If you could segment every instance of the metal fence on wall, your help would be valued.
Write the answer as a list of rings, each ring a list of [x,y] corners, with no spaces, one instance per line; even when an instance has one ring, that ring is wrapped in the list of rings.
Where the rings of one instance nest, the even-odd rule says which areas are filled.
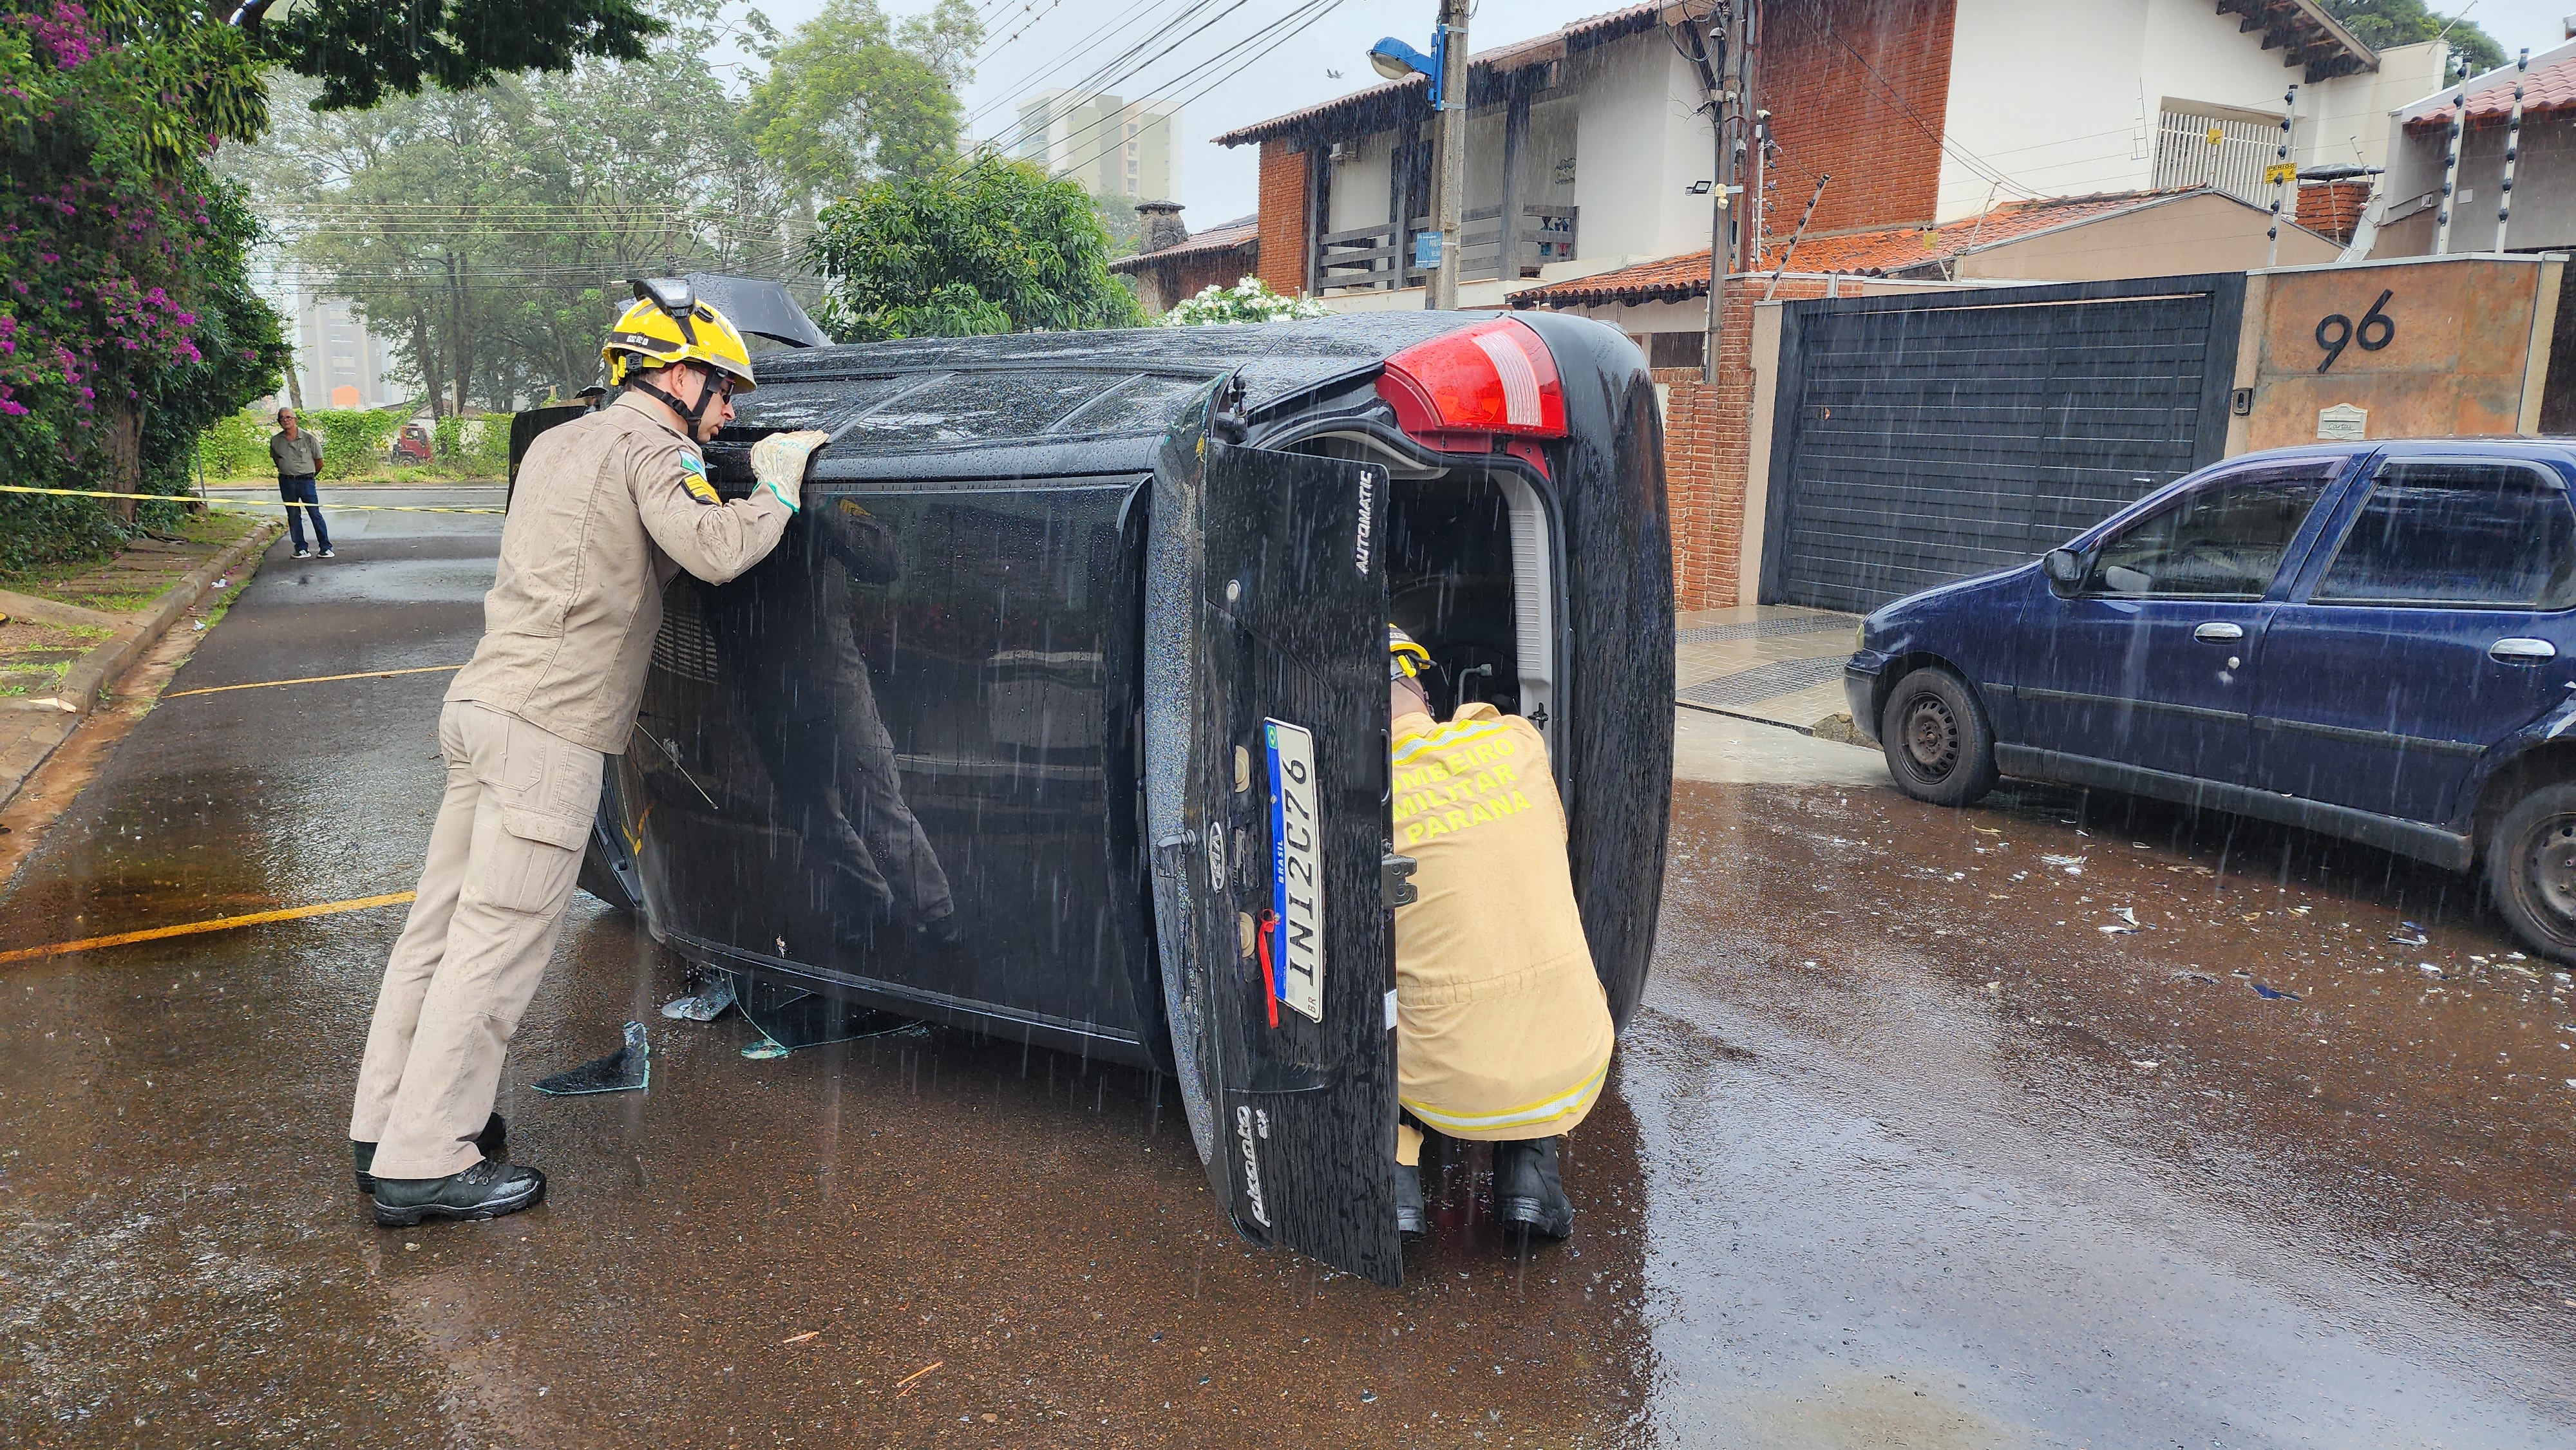
[[[2274,164],[2280,140],[2279,124],[2174,111],[2160,113],[2153,185],[2160,189],[2208,185],[2260,207],[2269,207],[2273,189],[2265,179],[2265,170]]]

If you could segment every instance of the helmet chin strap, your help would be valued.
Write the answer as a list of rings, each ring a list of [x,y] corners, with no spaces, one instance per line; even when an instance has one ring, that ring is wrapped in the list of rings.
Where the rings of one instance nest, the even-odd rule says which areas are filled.
[[[650,381],[652,374],[666,369],[656,369],[636,377],[627,385],[662,402],[683,420],[691,440],[696,441],[700,423],[710,403],[717,394],[717,387],[712,376],[701,369],[703,383],[695,403],[684,406],[677,397]]]

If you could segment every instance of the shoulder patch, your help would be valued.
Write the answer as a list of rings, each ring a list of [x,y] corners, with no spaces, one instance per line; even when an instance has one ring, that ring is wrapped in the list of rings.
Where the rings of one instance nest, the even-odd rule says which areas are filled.
[[[716,505],[722,502],[720,496],[708,480],[704,460],[694,453],[684,450],[677,457],[683,473],[682,485],[691,497],[701,504]]]

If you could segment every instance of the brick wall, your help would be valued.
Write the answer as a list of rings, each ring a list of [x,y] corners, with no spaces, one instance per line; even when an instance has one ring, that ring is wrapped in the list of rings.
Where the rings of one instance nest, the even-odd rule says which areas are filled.
[[[1306,289],[1306,259],[1309,159],[1304,153],[1290,151],[1284,141],[1274,139],[1261,142],[1259,157],[1258,217],[1259,237],[1258,276],[1274,291],[1291,297],[1303,295]]]
[[[1786,157],[1773,171],[1774,231],[1789,231],[1820,173],[1833,177],[1818,203],[1811,232],[1933,221],[1942,159],[1938,137],[1944,128],[1956,0],[1810,0],[1802,5],[1766,7],[1762,48],[1756,54],[1756,101],[1773,114],[1773,133]]]
[[[1755,388],[1774,386],[1776,377],[1756,377],[1748,367],[1754,306],[1770,283],[1766,275],[1730,279],[1716,384],[1703,383],[1700,369],[1656,369],[1652,377],[1666,388],[1666,468],[1677,609],[1690,610],[1736,606],[1742,570],[1759,566],[1741,557],[1746,519],[1746,488]],[[1774,299],[1810,298],[1824,296],[1824,278],[1783,277]]]

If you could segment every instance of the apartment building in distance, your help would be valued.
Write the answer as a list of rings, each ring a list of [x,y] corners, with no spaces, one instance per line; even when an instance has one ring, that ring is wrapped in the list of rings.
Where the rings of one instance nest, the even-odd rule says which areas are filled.
[[[1050,89],[1028,98],[1020,104],[1013,153],[1044,168],[1050,175],[1074,181],[1095,197],[1133,202],[1174,199],[1182,179],[1179,150],[1180,106],[1169,102],[1144,100],[1127,102],[1114,95]]]

